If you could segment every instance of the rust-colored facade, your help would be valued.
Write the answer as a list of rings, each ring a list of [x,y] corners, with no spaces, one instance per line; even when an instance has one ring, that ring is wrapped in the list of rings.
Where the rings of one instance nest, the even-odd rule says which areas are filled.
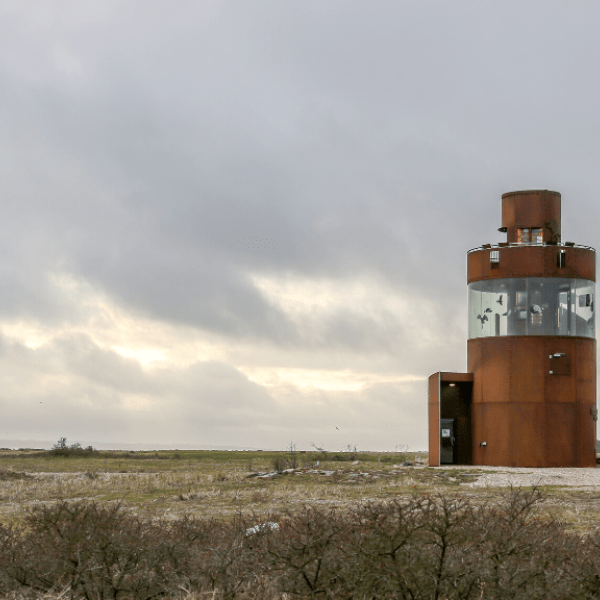
[[[467,279],[469,295],[468,373],[436,373],[429,378],[429,465],[463,464],[532,467],[595,467],[596,422],[595,253],[593,249],[561,241],[561,195],[546,189],[507,193],[502,196],[502,232],[507,233],[507,241],[495,245],[487,244],[467,254]]]

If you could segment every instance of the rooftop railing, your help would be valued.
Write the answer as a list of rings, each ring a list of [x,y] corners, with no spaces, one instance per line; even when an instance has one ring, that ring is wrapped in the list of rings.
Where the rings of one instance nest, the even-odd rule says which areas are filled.
[[[519,247],[529,246],[532,247],[546,247],[569,248],[585,249],[595,252],[597,251],[592,247],[584,245],[576,244],[572,242],[556,243],[545,243],[541,244],[529,242],[530,243],[520,243],[516,242],[512,243],[504,242],[493,244],[484,244],[478,247],[468,250],[467,254],[477,251],[486,250],[497,250],[502,248]]]

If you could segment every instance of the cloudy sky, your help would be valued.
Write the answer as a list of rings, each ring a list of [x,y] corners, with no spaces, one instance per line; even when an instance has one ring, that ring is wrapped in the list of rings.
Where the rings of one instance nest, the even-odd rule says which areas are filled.
[[[0,440],[19,439],[169,445],[310,449],[312,444],[329,449],[390,450],[407,445],[414,450],[427,448],[426,377],[437,370],[466,370],[466,251],[483,243],[501,241],[501,193],[538,187],[563,193],[563,239],[600,247],[600,77],[600,5],[594,1],[501,0],[243,0],[102,0],[1,1],[0,17]]]

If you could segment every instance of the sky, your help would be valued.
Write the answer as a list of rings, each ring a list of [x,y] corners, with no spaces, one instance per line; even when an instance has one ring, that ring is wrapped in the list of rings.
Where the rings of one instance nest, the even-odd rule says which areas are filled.
[[[467,326],[466,251],[482,244],[500,242],[502,192],[546,188],[562,193],[563,239],[600,248],[600,76],[600,4],[592,1],[520,0],[256,0],[248,1],[64,0],[1,1],[0,13],[0,440],[67,440],[74,443],[168,447],[357,450],[427,450],[427,376],[437,371],[465,371]]]

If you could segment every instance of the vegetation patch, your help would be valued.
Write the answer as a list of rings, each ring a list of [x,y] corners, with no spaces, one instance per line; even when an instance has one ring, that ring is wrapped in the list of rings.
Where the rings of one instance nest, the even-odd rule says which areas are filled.
[[[31,475],[23,472],[16,472],[10,469],[4,469],[0,468],[0,481],[13,481],[18,480],[31,479]]]
[[[14,598],[132,599],[191,598],[237,599],[250,597],[256,600],[334,598],[503,600],[596,598],[600,593],[600,531],[584,536],[564,528],[556,520],[538,518],[536,508],[544,503],[539,491],[510,490],[495,498],[480,502],[469,496],[450,493],[419,494],[382,501],[353,502],[342,507],[302,503],[266,517],[241,512],[230,520],[184,516],[177,518],[148,518],[120,502],[62,501],[30,507],[21,522],[0,526],[0,594]]]

